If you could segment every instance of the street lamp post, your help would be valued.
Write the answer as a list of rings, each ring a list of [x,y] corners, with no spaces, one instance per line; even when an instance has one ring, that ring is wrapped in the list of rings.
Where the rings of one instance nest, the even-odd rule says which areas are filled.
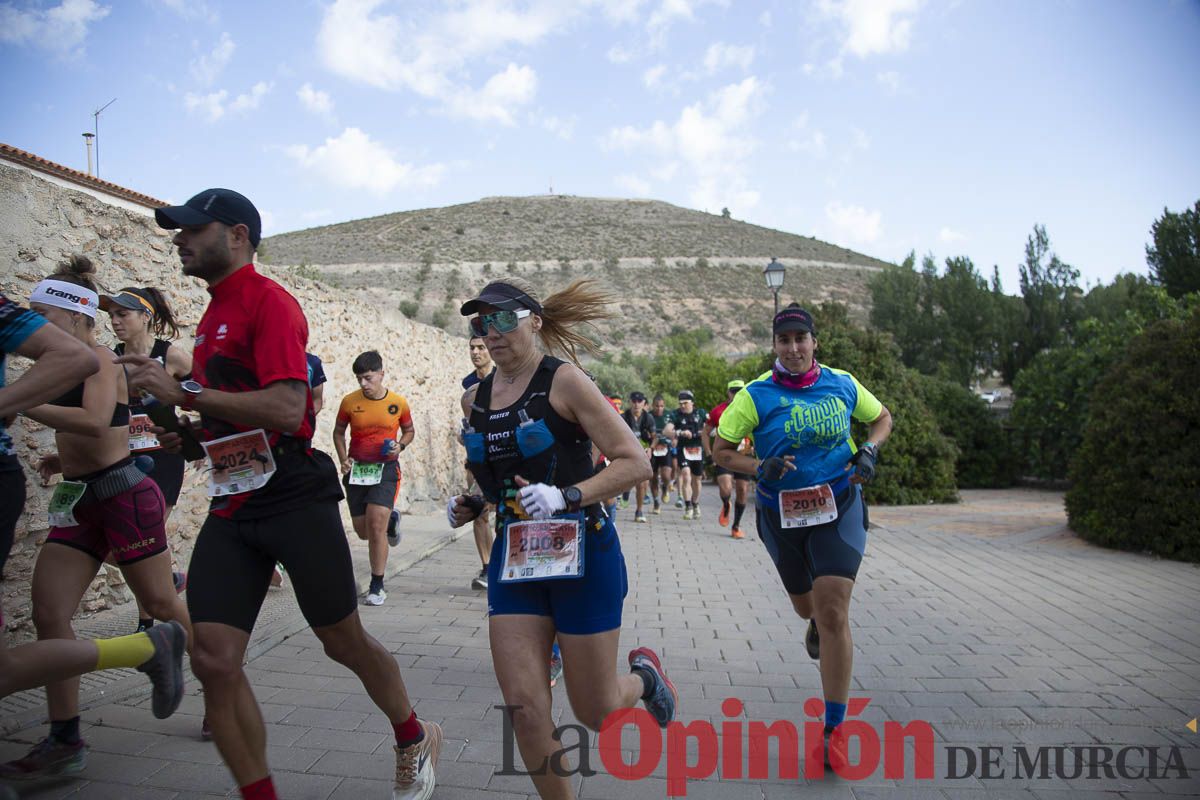
[[[784,283],[786,268],[773,257],[769,264],[764,268],[763,272],[767,286],[774,293],[774,310],[777,315],[779,309],[779,292]]]

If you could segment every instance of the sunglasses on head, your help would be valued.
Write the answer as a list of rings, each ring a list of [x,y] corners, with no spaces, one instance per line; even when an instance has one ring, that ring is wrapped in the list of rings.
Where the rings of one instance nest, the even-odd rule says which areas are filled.
[[[470,329],[473,334],[480,337],[486,336],[488,326],[492,327],[500,334],[506,334],[516,329],[520,320],[530,315],[531,311],[527,309],[520,309],[515,311],[509,310],[503,310],[475,317],[469,320]]]

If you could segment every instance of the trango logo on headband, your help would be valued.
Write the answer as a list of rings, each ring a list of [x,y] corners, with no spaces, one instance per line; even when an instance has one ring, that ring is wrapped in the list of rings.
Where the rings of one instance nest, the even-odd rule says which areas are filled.
[[[90,303],[89,298],[76,295],[50,287],[46,287],[44,291],[48,295],[59,297],[81,305],[87,306]]]

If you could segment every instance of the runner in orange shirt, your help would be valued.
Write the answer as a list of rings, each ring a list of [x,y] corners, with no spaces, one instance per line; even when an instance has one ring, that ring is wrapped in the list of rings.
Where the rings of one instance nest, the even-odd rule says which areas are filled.
[[[383,586],[389,547],[399,544],[399,512],[393,509],[399,494],[401,475],[397,457],[414,439],[414,429],[410,410],[406,398],[385,388],[382,357],[375,351],[367,351],[356,358],[352,367],[361,388],[343,398],[338,411],[333,434],[334,444],[344,477],[343,481],[354,528],[360,539],[368,540],[371,577],[365,604],[381,606],[388,596]],[[348,452],[344,434],[350,426],[350,444]]]

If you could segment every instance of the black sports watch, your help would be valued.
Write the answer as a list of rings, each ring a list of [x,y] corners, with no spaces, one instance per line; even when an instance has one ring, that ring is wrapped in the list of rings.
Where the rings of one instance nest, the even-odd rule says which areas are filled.
[[[575,512],[579,511],[582,505],[583,496],[581,490],[575,486],[570,486],[562,489],[563,496],[566,503],[566,507],[568,512]]]
[[[190,411],[194,410],[192,405],[202,392],[204,387],[196,381],[191,379],[180,382],[180,388],[185,394],[185,398],[180,404],[183,409]]]

